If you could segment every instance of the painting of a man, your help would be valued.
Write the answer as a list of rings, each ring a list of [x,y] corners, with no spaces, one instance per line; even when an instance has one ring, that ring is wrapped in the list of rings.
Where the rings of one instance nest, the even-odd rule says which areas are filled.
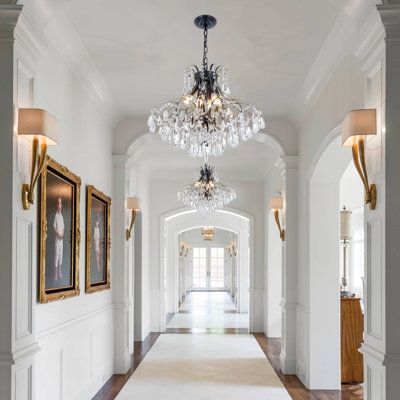
[[[79,211],[80,189],[81,182],[80,178],[51,158],[48,158],[40,180],[40,231],[39,254],[39,300],[43,303],[79,295],[79,231]]]
[[[110,288],[110,273],[109,269],[110,259],[110,213],[111,199],[93,186],[87,186],[87,198],[86,253],[86,292],[90,293]]]
[[[54,224],[53,224],[55,235],[54,245],[55,249],[55,258],[54,277],[54,281],[58,281],[59,278],[62,279],[63,250],[64,230],[65,229],[64,220],[62,214],[62,201],[60,197],[57,200],[57,210],[54,217]]]
[[[72,185],[61,177],[49,170],[47,174],[46,184],[47,188],[46,199],[46,217],[47,225],[46,256],[45,261],[46,271],[46,279],[45,286],[47,290],[60,289],[64,289],[69,287],[73,284],[72,273],[73,268],[72,264],[73,260],[72,228],[74,215],[73,202],[73,198],[74,190]]]
[[[96,264],[98,272],[102,271],[101,270],[100,263],[100,257],[101,253],[100,248],[100,234],[99,219],[96,219],[95,228],[94,226],[93,235],[94,248],[96,259]]]
[[[92,197],[91,204],[91,225],[90,229],[92,230],[91,257],[91,283],[93,284],[100,283],[105,281],[105,267],[106,263],[104,257],[106,255],[105,242],[105,235],[106,209],[107,205],[95,197]]]

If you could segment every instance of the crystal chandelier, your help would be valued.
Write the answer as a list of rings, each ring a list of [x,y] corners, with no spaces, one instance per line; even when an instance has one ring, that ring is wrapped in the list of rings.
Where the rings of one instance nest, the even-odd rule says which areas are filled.
[[[177,196],[178,200],[183,202],[186,205],[195,208],[201,212],[209,212],[226,205],[236,198],[236,194],[233,189],[218,182],[218,178],[215,172],[215,168],[206,164],[200,168],[200,177],[195,183],[186,185],[178,191]]]
[[[203,228],[202,229],[202,237],[204,241],[213,241],[214,239],[214,234],[215,232],[213,227],[205,227]]]
[[[204,39],[203,64],[201,68],[194,66],[184,71],[184,81],[183,96],[176,100],[170,101],[152,110],[148,120],[149,131],[153,133],[157,130],[162,139],[172,144],[175,148],[186,149],[192,157],[204,157],[207,161],[208,155],[221,156],[227,144],[232,147],[236,147],[240,141],[246,141],[266,126],[261,112],[255,106],[240,101],[230,97],[230,90],[228,84],[228,71],[222,66],[216,67],[212,64],[209,68],[207,55],[208,49],[207,42],[208,30],[216,25],[216,20],[213,16],[203,15],[195,19],[195,25],[204,31]]]

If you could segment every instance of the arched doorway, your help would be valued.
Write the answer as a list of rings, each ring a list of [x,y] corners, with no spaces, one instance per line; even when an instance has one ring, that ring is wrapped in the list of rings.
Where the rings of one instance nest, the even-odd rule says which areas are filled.
[[[203,214],[193,210],[179,209],[165,215],[160,219],[162,235],[160,245],[160,293],[160,299],[158,320],[161,332],[165,331],[166,325],[166,314],[173,312],[177,313],[179,305],[179,235],[183,232],[206,226],[211,226],[235,233],[237,240],[237,255],[236,259],[238,271],[238,282],[237,305],[239,313],[249,313],[249,328],[252,329],[253,313],[253,284],[254,272],[253,217],[236,210],[219,210],[211,213]]]
[[[351,172],[354,167],[351,161],[351,152],[341,146],[341,130],[337,127],[327,138],[318,151],[309,170],[308,178],[309,190],[309,308],[309,354],[310,376],[309,387],[313,389],[340,389],[341,383],[341,349],[340,278],[342,274],[343,254],[340,245],[340,223],[339,212],[345,206],[351,210],[363,209],[363,194],[362,189],[359,185],[359,177]],[[363,230],[363,221],[357,223]],[[363,255],[361,260],[359,256],[358,262],[363,264]]]

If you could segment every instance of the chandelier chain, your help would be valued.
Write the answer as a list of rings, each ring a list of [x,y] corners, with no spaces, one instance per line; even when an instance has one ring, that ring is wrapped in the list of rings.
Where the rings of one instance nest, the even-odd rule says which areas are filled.
[[[204,71],[208,70],[208,59],[207,55],[208,51],[208,46],[207,42],[208,38],[208,30],[206,26],[205,25],[204,31],[203,50],[203,69]]]

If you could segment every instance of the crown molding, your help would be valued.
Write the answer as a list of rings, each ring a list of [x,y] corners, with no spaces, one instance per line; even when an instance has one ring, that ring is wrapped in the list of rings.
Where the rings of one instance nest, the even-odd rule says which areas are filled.
[[[278,158],[275,163],[275,166],[279,172],[282,177],[284,177],[287,169],[296,169],[298,166],[298,156],[294,155],[289,155],[287,156],[283,156]]]
[[[378,11],[382,20],[386,33],[386,41],[400,41],[400,4],[383,4],[377,6]]]
[[[111,156],[113,157],[112,158],[113,168],[126,168],[127,164],[129,160],[129,156],[125,155],[121,155],[115,154]]]
[[[44,35],[40,31],[27,15],[26,13],[22,12],[18,21],[15,31],[15,42],[17,50],[18,50],[28,56],[31,61],[35,63],[40,59],[44,57],[49,54],[50,50],[50,46]]]
[[[294,112],[296,121],[302,123],[303,118],[307,115],[323,91],[340,63],[348,52],[352,49],[355,39],[357,33],[353,19],[349,16],[342,13],[337,18],[332,28],[322,46],[314,62],[311,67],[299,93],[298,106]]]
[[[361,27],[359,36],[356,44],[353,49],[353,54],[358,58],[362,60],[366,60],[371,52],[376,48],[379,43],[383,42],[385,32],[380,16],[375,7],[370,13],[362,27]]]
[[[106,83],[93,61],[84,44],[64,11],[58,12],[43,30],[38,27],[29,13],[22,11],[21,15],[15,28],[16,48],[20,51],[34,63],[50,54],[53,54],[59,57],[70,71],[78,80],[87,91],[100,111],[109,125],[110,129],[115,125],[116,119],[116,110]],[[3,14],[7,15],[11,13],[2,13],[3,9],[17,9],[21,11],[22,6],[0,6],[0,41],[2,33],[1,30],[4,17]]]
[[[19,18],[20,14],[22,10],[22,5],[0,5],[0,41],[4,41],[13,42],[14,40],[14,30]]]

